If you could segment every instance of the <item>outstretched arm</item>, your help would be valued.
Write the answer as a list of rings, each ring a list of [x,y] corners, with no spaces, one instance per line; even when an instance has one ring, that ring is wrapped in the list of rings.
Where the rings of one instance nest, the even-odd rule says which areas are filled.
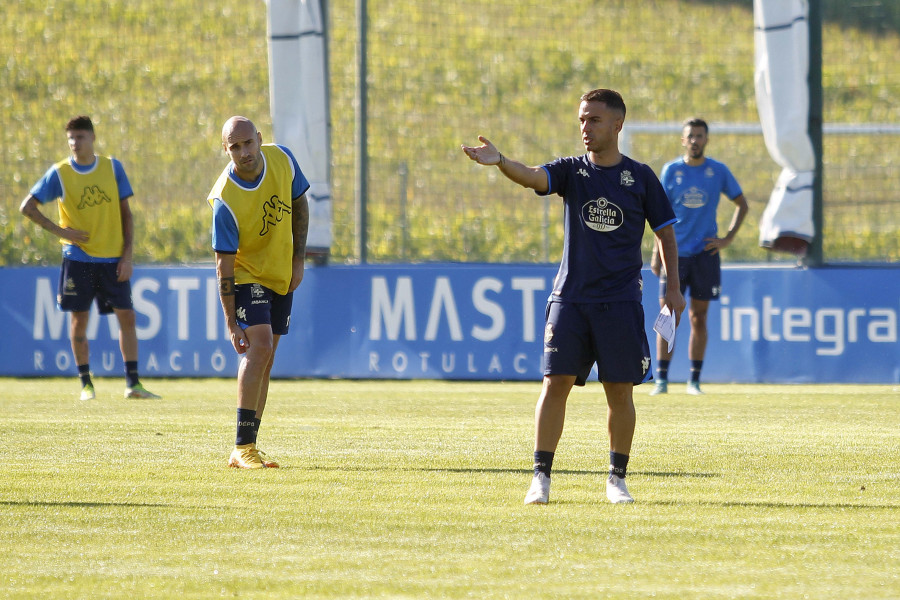
[[[506,177],[524,187],[530,188],[542,193],[548,192],[549,188],[546,172],[541,167],[529,167],[519,162],[510,159],[502,155],[492,143],[483,136],[478,136],[483,145],[478,147],[460,146],[465,154],[472,160],[482,165],[497,166]]]

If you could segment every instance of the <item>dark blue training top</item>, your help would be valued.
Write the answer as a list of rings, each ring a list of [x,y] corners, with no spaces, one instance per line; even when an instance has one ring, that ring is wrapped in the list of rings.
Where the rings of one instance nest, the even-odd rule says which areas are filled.
[[[565,234],[561,264],[549,299],[571,302],[585,302],[642,301],[642,266],[641,243],[646,221],[654,232],[678,221],[660,182],[651,168],[626,156],[615,167],[600,167],[591,162],[586,155],[561,158],[542,166],[548,176],[549,188],[545,195],[553,193],[563,196],[565,208]]]

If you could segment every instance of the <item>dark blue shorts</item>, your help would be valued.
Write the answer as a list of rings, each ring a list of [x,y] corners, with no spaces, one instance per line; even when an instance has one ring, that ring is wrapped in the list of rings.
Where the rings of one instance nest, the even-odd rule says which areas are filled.
[[[64,258],[62,264],[58,286],[57,302],[61,310],[67,312],[89,311],[92,301],[96,298],[100,314],[109,314],[115,309],[133,309],[130,281],[119,282],[117,276],[117,262],[105,263],[96,263],[76,261]]]
[[[652,379],[650,364],[650,351],[645,329],[643,306],[638,302],[587,303],[573,303],[550,301],[547,306],[543,361],[544,365],[544,375],[576,375],[576,385],[583,386],[594,364],[597,364],[599,380],[609,382],[629,382],[639,384]]]
[[[268,288],[257,283],[251,284],[241,284],[235,286],[235,305],[238,323],[243,328],[255,325],[267,324],[271,326],[273,334],[278,335],[288,334],[292,307],[292,292],[281,296]]]
[[[705,251],[700,254],[689,257],[679,256],[679,269],[680,289],[683,296],[688,288],[690,288],[690,297],[699,300],[717,300],[721,292],[721,261],[719,253],[713,254],[709,251]],[[659,298],[665,297],[667,279],[663,270],[660,274],[659,287]]]

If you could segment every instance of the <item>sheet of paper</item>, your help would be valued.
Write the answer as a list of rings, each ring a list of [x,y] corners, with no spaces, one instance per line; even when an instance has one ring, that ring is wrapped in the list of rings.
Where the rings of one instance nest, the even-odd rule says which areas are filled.
[[[667,306],[663,306],[655,321],[653,328],[668,344],[668,352],[672,352],[675,341],[676,319]]]

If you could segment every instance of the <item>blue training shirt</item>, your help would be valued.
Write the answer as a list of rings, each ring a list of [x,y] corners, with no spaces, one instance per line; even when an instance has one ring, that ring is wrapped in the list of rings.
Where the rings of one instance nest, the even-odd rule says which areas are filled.
[[[743,193],[736,179],[725,164],[707,157],[701,166],[688,166],[681,157],[667,163],[662,169],[660,179],[678,219],[675,231],[680,256],[690,257],[702,253],[706,244],[705,239],[717,237],[717,209],[721,193],[733,200]]]
[[[51,202],[63,197],[63,191],[62,182],[55,166],[49,168],[38,182],[31,188],[30,192],[42,205]],[[112,165],[118,189],[120,202],[133,196],[133,190],[121,162],[114,158],[110,158]],[[81,262],[118,262],[119,258],[103,258],[93,257],[84,252],[80,247],[74,244],[65,244],[62,251],[65,258]],[[84,166],[76,163],[73,157],[69,157],[69,163],[77,173],[89,173],[95,166],[97,161],[96,157],[91,165]]]
[[[677,221],[662,186],[651,168],[626,156],[614,167],[596,166],[585,154],[577,157],[560,158],[542,166],[548,176],[548,190],[545,195],[554,193],[563,197],[565,214],[565,234],[562,257],[550,299],[574,302],[642,301],[642,264],[641,244],[646,221],[654,232]]]

